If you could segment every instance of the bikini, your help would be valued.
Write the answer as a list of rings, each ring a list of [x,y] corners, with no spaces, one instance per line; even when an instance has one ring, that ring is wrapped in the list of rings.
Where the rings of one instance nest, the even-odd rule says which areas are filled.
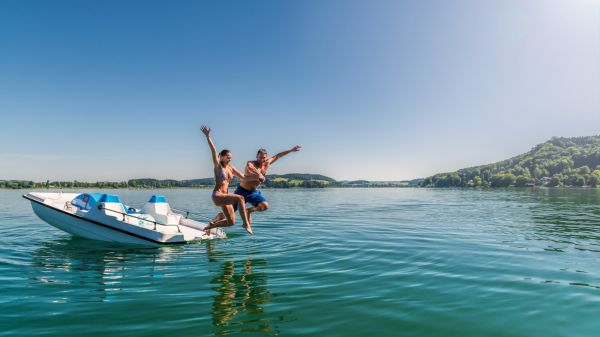
[[[224,180],[228,180],[223,168],[221,168],[221,170],[218,176],[219,176],[220,179]],[[219,191],[213,191],[212,196],[213,197],[215,197],[217,193],[222,193]]]

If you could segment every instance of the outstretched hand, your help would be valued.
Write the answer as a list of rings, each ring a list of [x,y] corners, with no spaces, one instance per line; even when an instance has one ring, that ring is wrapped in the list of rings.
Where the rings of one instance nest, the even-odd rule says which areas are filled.
[[[211,129],[205,125],[203,125],[201,126],[201,130],[207,138],[208,137],[210,136]]]
[[[296,152],[300,150],[301,148],[301,146],[299,145],[294,146],[291,150],[291,151]]]

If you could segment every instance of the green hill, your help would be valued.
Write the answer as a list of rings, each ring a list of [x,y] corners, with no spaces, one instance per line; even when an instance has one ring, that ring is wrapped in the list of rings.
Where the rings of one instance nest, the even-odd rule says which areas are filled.
[[[567,138],[556,137],[536,146],[528,152],[503,161],[491,164],[462,169],[455,172],[437,174],[427,178],[420,184],[424,187],[476,187],[481,186],[490,187],[525,186],[574,186],[581,187],[586,186],[595,187],[600,186],[600,136]]]

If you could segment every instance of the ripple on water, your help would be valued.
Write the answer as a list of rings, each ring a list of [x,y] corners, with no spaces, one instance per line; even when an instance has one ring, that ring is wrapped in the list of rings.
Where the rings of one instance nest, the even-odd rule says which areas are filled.
[[[129,247],[76,238],[47,226],[32,213],[28,204],[14,191],[0,191],[0,280],[4,281],[0,291],[0,335],[64,335],[76,330],[81,335],[152,336],[201,334],[230,335],[398,336],[458,335],[463,336],[501,335],[514,336],[591,336],[600,328],[595,316],[600,300],[600,279],[599,254],[600,194],[592,190],[540,190],[327,189],[323,190],[265,190],[272,206],[269,212],[254,214],[255,237],[248,236],[238,225],[228,229],[228,239],[164,248]],[[175,207],[214,214],[208,190],[114,191],[133,203],[143,203],[150,194],[165,194]],[[19,324],[26,316],[27,325]]]

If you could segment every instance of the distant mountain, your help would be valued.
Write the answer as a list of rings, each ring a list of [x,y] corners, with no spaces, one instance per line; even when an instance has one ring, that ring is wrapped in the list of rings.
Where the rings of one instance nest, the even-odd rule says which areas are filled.
[[[525,186],[588,186],[593,187],[600,186],[600,136],[570,138],[556,137],[536,146],[528,152],[496,163],[462,169],[455,172],[437,174],[427,178],[420,184],[425,187],[475,187],[479,186],[490,187]]]

